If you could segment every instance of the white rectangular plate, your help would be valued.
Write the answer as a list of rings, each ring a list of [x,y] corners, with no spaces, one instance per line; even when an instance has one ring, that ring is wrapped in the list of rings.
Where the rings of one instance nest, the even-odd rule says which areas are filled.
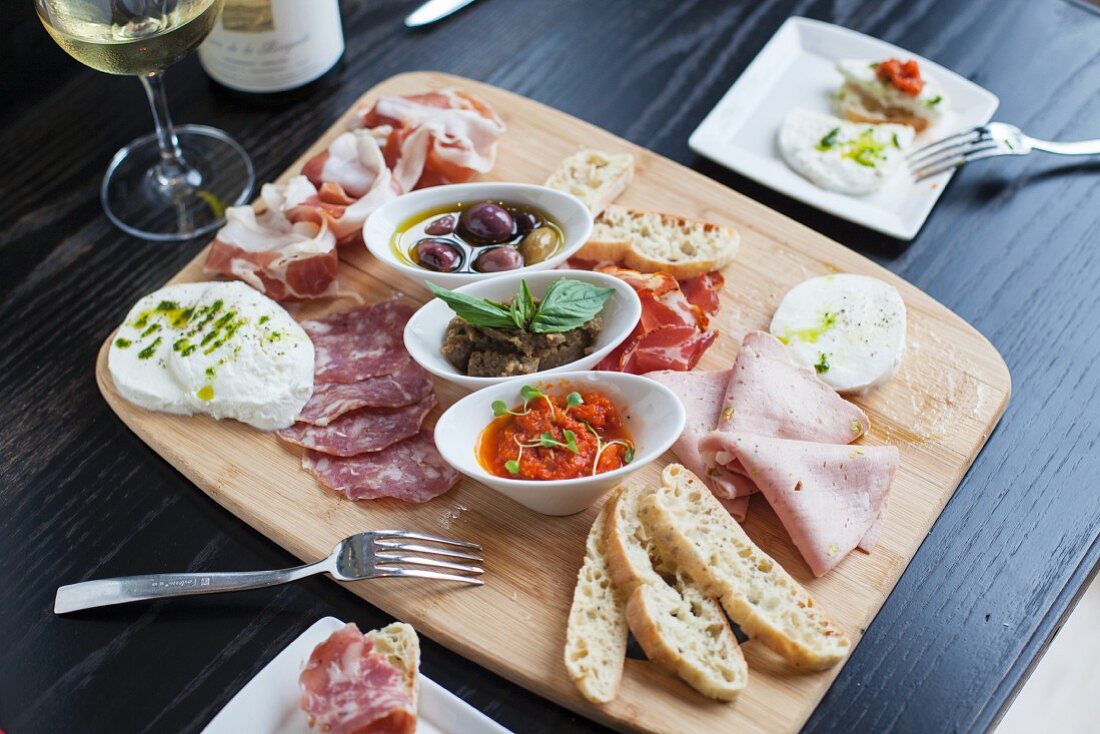
[[[234,696],[204,729],[204,734],[313,734],[309,728],[306,715],[299,707],[298,674],[314,648],[345,623],[335,618],[325,617],[316,622],[289,645]],[[417,734],[510,734],[509,731],[426,677],[421,674]]]
[[[796,107],[835,114],[831,98],[843,80],[834,63],[842,58],[916,59],[925,75],[936,78],[951,104],[941,120],[918,135],[913,148],[989,121],[1000,102],[995,95],[955,73],[913,53],[861,33],[819,21],[794,16],[785,22],[695,131],[688,144],[696,152],[788,196],[839,217],[906,241],[917,235],[954,171],[915,183],[901,171],[879,191],[861,198],[823,190],[788,168],[776,145],[777,130],[787,112]]]

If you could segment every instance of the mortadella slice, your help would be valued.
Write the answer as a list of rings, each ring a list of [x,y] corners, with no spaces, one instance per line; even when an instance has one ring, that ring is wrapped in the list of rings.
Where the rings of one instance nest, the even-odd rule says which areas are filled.
[[[704,451],[725,452],[737,458],[774,510],[814,574],[819,577],[832,569],[865,538],[878,519],[898,465],[898,448],[891,446],[852,446],[816,443],[740,433],[714,432],[700,443]]]
[[[696,371],[663,370],[645,373],[645,376],[669,388],[680,400],[684,406],[687,418],[683,432],[673,445],[672,450],[680,462],[695,475],[707,482],[707,468],[699,449],[699,441],[713,430],[717,425],[724,395],[731,371]]]

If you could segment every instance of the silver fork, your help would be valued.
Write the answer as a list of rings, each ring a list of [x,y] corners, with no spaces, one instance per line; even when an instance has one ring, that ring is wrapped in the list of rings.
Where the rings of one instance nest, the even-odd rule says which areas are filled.
[[[481,564],[484,558],[468,551],[482,551],[477,544],[421,533],[396,530],[381,530],[360,533],[341,540],[326,558],[314,563],[288,569],[247,572],[157,574],[94,580],[60,587],[56,592],[54,612],[60,614],[86,609],[149,599],[244,590],[278,585],[320,573],[327,573],[340,582],[389,577],[411,577],[480,585],[485,582],[475,576],[484,572],[480,566],[428,557],[437,556]],[[445,573],[428,569],[434,568],[460,572],[470,575]],[[426,568],[407,568],[403,566],[418,566]]]
[[[1017,127],[1005,123],[993,122],[941,139],[909,153],[907,157],[910,170],[917,181],[975,161],[992,157],[1010,155],[1026,155],[1035,150],[1064,155],[1085,155],[1100,154],[1100,140],[1093,140],[1065,143],[1046,141],[1027,136]]]

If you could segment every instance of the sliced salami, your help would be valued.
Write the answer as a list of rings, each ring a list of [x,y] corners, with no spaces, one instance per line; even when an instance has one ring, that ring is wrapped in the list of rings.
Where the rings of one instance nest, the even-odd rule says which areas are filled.
[[[408,355],[403,345],[403,330],[414,309],[396,299],[360,307],[322,318],[303,322],[302,326],[312,339],[316,352],[315,382],[320,383],[351,383],[392,373],[406,363]]]
[[[366,452],[377,452],[403,439],[416,435],[425,416],[436,403],[434,395],[429,396],[412,405],[396,408],[365,408],[348,413],[334,420],[326,426],[318,426],[299,422],[277,433],[281,438],[294,444],[335,456],[347,457]]]
[[[431,394],[433,386],[430,373],[409,358],[405,364],[390,374],[350,383],[316,383],[313,394],[296,420],[300,422],[321,426],[329,425],[332,421],[349,412],[367,407],[384,408],[395,408],[417,403]]]
[[[315,475],[321,484],[343,494],[351,500],[391,497],[414,503],[423,503],[445,493],[457,483],[460,475],[446,463],[436,448],[432,431],[424,430],[417,435],[394,444],[380,451],[341,458],[311,450],[306,451],[303,458],[303,467]]]

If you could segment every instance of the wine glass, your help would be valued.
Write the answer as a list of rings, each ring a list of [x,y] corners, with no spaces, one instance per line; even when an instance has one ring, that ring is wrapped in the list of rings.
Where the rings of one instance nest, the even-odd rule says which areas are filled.
[[[173,127],[168,110],[163,77],[167,67],[193,51],[211,31],[225,0],[35,0],[36,10],[47,31],[64,50],[83,64],[107,73],[137,75],[147,94],[155,124],[155,132],[134,140],[115,154],[101,184],[100,199],[109,219],[125,232],[148,240],[165,241],[188,239],[213,231],[224,222],[224,208],[247,202],[255,180],[251,161],[241,146],[221,130],[197,124]]]

